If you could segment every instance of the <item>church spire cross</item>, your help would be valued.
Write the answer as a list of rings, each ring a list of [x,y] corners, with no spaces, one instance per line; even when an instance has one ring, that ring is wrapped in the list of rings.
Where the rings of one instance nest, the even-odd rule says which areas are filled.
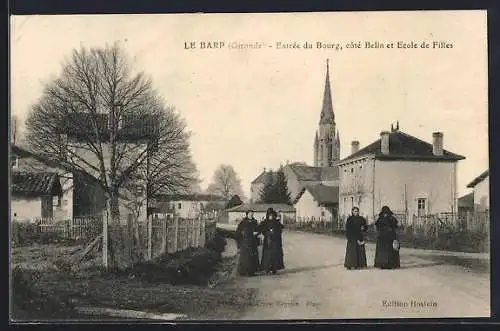
[[[334,115],[332,102],[331,89],[329,75],[329,59],[327,59],[326,62],[327,66],[326,71],[326,75],[324,92],[322,108],[320,118],[320,123],[327,123],[334,122],[335,117]]]

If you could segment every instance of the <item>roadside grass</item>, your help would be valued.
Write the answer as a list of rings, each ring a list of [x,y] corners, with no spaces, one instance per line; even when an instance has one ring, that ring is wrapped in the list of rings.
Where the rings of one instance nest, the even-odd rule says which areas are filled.
[[[87,316],[77,313],[76,307],[97,307],[136,310],[153,313],[178,313],[187,315],[186,319],[234,319],[253,300],[254,294],[251,290],[241,289],[232,285],[230,281],[212,288],[206,287],[206,282],[200,281],[195,285],[193,279],[185,279],[185,284],[177,285],[165,276],[166,265],[172,266],[172,262],[175,258],[180,259],[197,254],[208,256],[207,249],[190,250],[170,256],[122,270],[105,270],[99,266],[100,259],[96,255],[76,267],[60,262],[83,246],[66,246],[54,244],[44,245],[37,245],[12,248],[11,263],[13,268],[11,280],[12,287],[11,298],[11,319],[18,321],[77,320],[95,320],[96,316]],[[224,268],[230,268],[233,264],[235,256],[216,259],[211,262],[215,268],[202,267],[212,273]],[[192,273],[200,273],[197,265],[191,265]],[[102,319],[110,320],[110,317],[102,316]],[[206,274],[207,280],[210,275]]]

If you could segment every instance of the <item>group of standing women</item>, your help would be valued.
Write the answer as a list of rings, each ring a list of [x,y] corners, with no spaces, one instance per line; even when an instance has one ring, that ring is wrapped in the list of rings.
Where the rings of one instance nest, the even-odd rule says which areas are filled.
[[[388,206],[382,207],[375,225],[378,234],[377,237],[374,267],[381,269],[393,269],[400,268],[399,243],[396,231],[397,227],[397,220]],[[352,216],[349,216],[346,222],[346,229],[347,245],[344,266],[348,269],[362,269],[367,267],[364,232],[367,230],[367,221],[363,217],[359,215],[359,207],[352,207]]]
[[[284,269],[284,264],[282,238],[283,225],[279,220],[277,212],[270,208],[266,212],[266,218],[259,224],[255,219],[251,210],[247,210],[245,218],[239,224],[236,231],[236,239],[240,254],[238,264],[238,274],[244,276],[253,276],[257,273],[262,271],[267,273],[276,274],[278,270]],[[262,245],[262,257],[259,259],[258,245]]]

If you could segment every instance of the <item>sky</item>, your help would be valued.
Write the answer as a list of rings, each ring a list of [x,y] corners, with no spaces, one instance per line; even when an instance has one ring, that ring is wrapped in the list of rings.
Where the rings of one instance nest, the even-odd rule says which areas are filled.
[[[420,11],[416,12],[346,12],[338,13],[105,15],[11,16],[11,114],[24,121],[30,108],[39,98],[45,82],[58,75],[62,64],[74,48],[97,47],[119,42],[131,57],[134,70],[143,71],[152,77],[154,86],[171,106],[182,115],[192,133],[191,150],[202,180],[202,187],[206,189],[218,164],[231,164],[240,176],[245,193],[249,197],[250,183],[265,169],[274,169],[287,162],[305,162],[312,165],[314,135],[318,127],[328,58],[335,118],[341,141],[341,158],[349,156],[351,140],[360,140],[360,149],[379,138],[379,133],[399,121],[401,131],[431,143],[434,130],[444,132],[444,149],[467,157],[457,165],[459,194],[467,193],[466,185],[488,167],[487,60],[486,11]],[[202,48],[202,42],[210,42],[219,42],[219,48]],[[259,44],[260,48],[233,48],[238,44]],[[318,48],[317,42],[333,46],[329,48]],[[303,48],[306,41],[313,47]],[[378,47],[367,48],[366,42]]]

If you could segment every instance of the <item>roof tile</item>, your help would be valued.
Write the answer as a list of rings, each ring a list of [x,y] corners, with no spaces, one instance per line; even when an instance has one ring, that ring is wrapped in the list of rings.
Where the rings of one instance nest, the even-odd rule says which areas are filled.
[[[440,160],[457,161],[465,158],[464,156],[458,155],[443,149],[443,156],[435,156],[433,153],[433,145],[410,135],[397,130],[390,133],[389,138],[389,154],[385,155],[381,153],[381,139],[379,139],[355,153],[347,157],[340,161],[341,163],[362,156],[371,154],[380,159],[404,159],[427,160]]]
[[[62,195],[62,188],[60,183],[58,174],[53,172],[35,172],[17,171],[13,171],[11,185],[13,195],[28,195],[32,196],[51,195]]]

